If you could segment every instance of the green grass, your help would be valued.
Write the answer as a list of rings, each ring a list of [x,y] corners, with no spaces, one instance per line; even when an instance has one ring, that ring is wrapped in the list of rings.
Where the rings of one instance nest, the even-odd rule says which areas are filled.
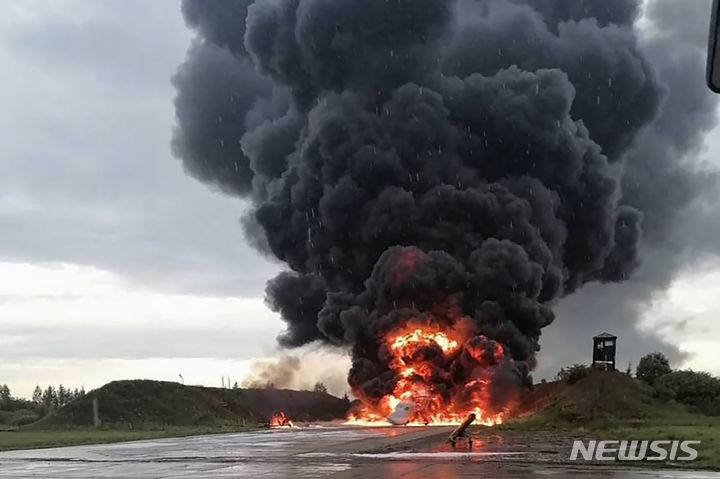
[[[345,416],[350,402],[329,395],[307,391],[295,391],[272,389],[244,389],[233,390],[182,385],[178,383],[139,380],[135,381],[115,381],[93,391],[35,422],[30,422],[33,418],[21,410],[0,414],[0,450],[37,448],[141,440],[255,430],[271,416],[283,409],[296,421],[329,420]],[[93,427],[95,399],[97,403],[102,426],[97,429]]]
[[[215,427],[207,426],[186,426],[139,430],[117,429],[87,429],[83,428],[64,430],[33,431],[23,430],[0,432],[0,451],[7,450],[31,449],[89,444],[96,444],[178,437],[236,432],[245,432],[254,430],[257,428],[238,426]]]
[[[669,425],[647,425],[636,427],[621,426],[609,429],[604,434],[607,439],[634,439],[641,440],[645,439],[652,440],[658,439],[663,440],[699,440],[703,442],[698,446],[698,460],[682,464],[690,468],[720,470],[720,418],[710,418],[702,416],[704,423]]]
[[[698,448],[698,459],[691,462],[683,462],[681,466],[689,469],[720,470],[720,417],[712,417],[688,412],[673,405],[668,405],[667,408],[658,408],[654,417],[639,419],[610,419],[587,421],[576,423],[549,420],[549,417],[555,418],[554,414],[548,415],[544,412],[520,420],[512,421],[492,429],[494,433],[502,434],[502,431],[526,433],[531,436],[535,433],[545,433],[569,439],[626,440],[698,440],[703,441]],[[657,463],[640,462],[626,465],[647,466],[657,466]],[[672,463],[675,468],[679,463]]]
[[[692,468],[720,470],[720,418],[691,412],[683,405],[670,401],[661,400],[651,387],[620,373],[595,373],[573,385],[551,384],[539,386],[534,394],[541,398],[545,391],[552,390],[551,400],[541,408],[531,402],[528,411],[539,411],[509,422],[492,430],[501,434],[505,431],[530,437],[553,437],[565,440],[580,439],[617,440],[702,440],[698,449],[699,457],[696,461],[679,463],[684,468]],[[651,466],[656,464],[641,462],[635,465]],[[678,462],[671,465],[677,468]]]

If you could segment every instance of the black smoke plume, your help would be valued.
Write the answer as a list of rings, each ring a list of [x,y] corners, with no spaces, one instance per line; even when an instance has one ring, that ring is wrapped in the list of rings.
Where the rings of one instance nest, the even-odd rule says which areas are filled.
[[[657,72],[658,80],[665,92],[658,117],[646,128],[625,161],[622,182],[622,203],[643,211],[642,265],[635,275],[621,284],[592,284],[576,294],[562,300],[555,309],[559,318],[544,339],[545,351],[540,360],[544,374],[551,374],[571,358],[587,358],[588,326],[594,324],[593,331],[610,330],[619,336],[619,357],[634,364],[648,351],[662,350],[675,362],[681,361],[682,354],[676,341],[663,344],[657,336],[638,329],[638,320],[653,300],[660,298],[669,285],[679,274],[720,251],[717,240],[720,225],[717,200],[718,184],[717,166],[706,164],[703,152],[704,136],[717,125],[717,98],[704,85],[708,17],[712,1],[677,2],[673,0],[646,0],[645,5],[645,31],[640,41],[643,51]],[[681,318],[672,318],[660,329],[665,336],[677,338],[685,321]],[[590,2],[597,6],[607,2]]]
[[[675,101],[640,47],[634,26],[640,10],[636,1],[406,0],[183,0],[183,14],[197,36],[175,78],[177,122],[172,148],[192,176],[250,201],[255,208],[244,221],[251,242],[286,264],[289,270],[268,283],[267,300],[288,325],[278,342],[290,348],[318,340],[350,348],[353,356],[349,384],[372,400],[391,391],[395,381],[378,342],[383,333],[413,320],[469,324],[473,336],[500,343],[506,355],[503,364],[519,382],[527,382],[535,363],[542,329],[552,323],[554,303],[590,282],[606,283],[627,280],[640,264],[639,249],[644,230],[661,239],[663,206],[645,195],[645,186],[632,188],[624,176],[625,170],[664,179],[676,165],[671,156],[658,161],[659,172],[647,173],[652,144],[640,143],[649,125],[661,114],[664,101]],[[438,364],[437,389],[448,391],[472,378],[475,366],[462,352],[452,364]],[[691,147],[677,141],[677,155]]]

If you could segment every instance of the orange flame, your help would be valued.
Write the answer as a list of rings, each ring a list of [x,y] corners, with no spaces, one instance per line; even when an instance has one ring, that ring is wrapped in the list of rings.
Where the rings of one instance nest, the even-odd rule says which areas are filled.
[[[443,327],[437,324],[416,324],[411,321],[404,328],[387,333],[381,341],[389,354],[388,364],[396,375],[397,381],[392,393],[385,395],[378,401],[365,400],[360,391],[354,391],[355,395],[361,399],[362,405],[352,411],[348,418],[347,424],[364,425],[387,425],[389,416],[399,404],[411,404],[414,411],[409,418],[408,425],[452,425],[461,423],[469,414],[474,413],[477,418],[476,423],[489,426],[501,424],[505,418],[505,413],[490,412],[487,388],[491,379],[492,367],[500,362],[506,354],[501,344],[483,337],[464,333],[459,328]],[[448,364],[461,354],[467,354],[477,365],[471,379],[451,393],[437,390],[437,379],[450,381],[449,372],[436,366],[437,355],[441,355],[444,362]]]
[[[271,417],[269,422],[271,428],[290,428],[295,427],[293,423],[287,416],[284,412],[285,411],[281,411]]]

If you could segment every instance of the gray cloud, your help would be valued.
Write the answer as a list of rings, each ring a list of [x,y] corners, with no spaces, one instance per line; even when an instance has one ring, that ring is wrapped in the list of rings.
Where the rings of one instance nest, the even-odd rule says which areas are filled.
[[[170,126],[174,120],[170,78],[184,55],[189,37],[175,1],[74,2],[72,16],[61,7],[32,10],[32,16],[4,24],[0,32],[0,58],[8,67],[0,82],[0,150],[3,158],[0,169],[0,261],[70,262],[104,268],[156,289],[207,294],[257,296],[277,267],[258,256],[243,241],[239,221],[244,205],[209,191],[187,178],[169,153]],[[1,6],[12,12],[12,1]]]
[[[54,328],[43,325],[31,325],[24,327],[0,328],[0,361],[8,363],[41,358],[68,359],[90,359],[94,358],[117,359],[182,358],[206,358],[245,359],[262,356],[275,349],[273,337],[265,331],[258,331],[253,341],[241,341],[242,336],[249,332],[240,328],[199,325],[180,329],[173,327],[136,327],[129,329],[120,324],[110,325],[95,324],[87,326],[78,324]]]

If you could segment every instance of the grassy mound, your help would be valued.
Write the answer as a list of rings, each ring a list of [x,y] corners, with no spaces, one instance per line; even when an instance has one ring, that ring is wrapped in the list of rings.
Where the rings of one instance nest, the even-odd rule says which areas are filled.
[[[658,399],[652,387],[625,374],[614,372],[595,371],[588,376],[571,385],[559,381],[540,385],[528,396],[520,407],[520,420],[530,425],[534,424],[547,427],[582,426],[601,426],[605,424],[644,422],[651,420],[657,421],[688,414],[683,407]]]
[[[295,421],[328,420],[344,417],[348,407],[346,401],[324,393],[268,389],[242,390],[233,390],[182,385],[177,383],[142,380],[111,382],[60,409],[52,415],[41,420],[30,427],[34,429],[85,427],[93,425],[93,400],[97,398],[101,422],[106,425],[124,425],[136,428],[143,428],[159,426],[178,426],[260,424],[282,408]]]

